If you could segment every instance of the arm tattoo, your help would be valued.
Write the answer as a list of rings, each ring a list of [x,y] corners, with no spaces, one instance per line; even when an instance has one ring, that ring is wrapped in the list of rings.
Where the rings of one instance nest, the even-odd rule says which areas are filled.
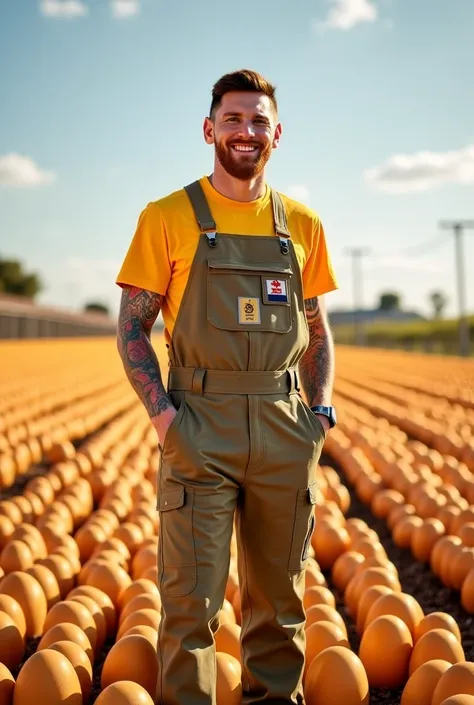
[[[117,335],[117,346],[128,378],[133,388],[144,405],[150,417],[153,418],[172,405],[164,387],[162,381],[159,363],[151,342],[151,329],[161,309],[163,297],[152,292],[135,287],[124,287],[122,292]]]
[[[324,405],[330,405],[334,378],[334,348],[332,336],[325,312],[322,309],[317,297],[305,300],[305,308],[309,330],[310,339],[308,348],[301,360],[299,368],[302,386],[310,406],[319,404]]]

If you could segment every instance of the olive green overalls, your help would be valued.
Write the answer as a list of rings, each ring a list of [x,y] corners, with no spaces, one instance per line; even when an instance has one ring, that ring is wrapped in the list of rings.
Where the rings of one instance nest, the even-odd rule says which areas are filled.
[[[304,572],[314,524],[315,474],[324,441],[323,427],[299,395],[296,368],[309,343],[300,270],[287,226],[284,205],[276,191],[272,195],[276,237],[219,233],[214,222],[199,181],[185,187],[202,232],[170,343],[168,391],[177,411],[162,447],[158,485],[159,535],[158,572],[163,614],[158,637],[159,677],[157,691],[157,705],[215,705],[216,664],[213,635],[218,626],[217,615],[223,603],[228,576],[231,538],[235,514],[242,617],[242,680],[244,705],[304,703],[301,678],[304,661]]]

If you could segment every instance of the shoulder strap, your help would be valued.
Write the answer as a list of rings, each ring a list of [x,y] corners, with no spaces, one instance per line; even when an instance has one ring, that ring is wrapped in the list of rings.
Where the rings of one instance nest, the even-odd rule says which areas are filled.
[[[217,227],[212,215],[203,190],[199,180],[198,180],[184,187],[193,208],[197,221],[202,232],[216,231]]]
[[[276,190],[272,190],[271,194],[273,207],[274,222],[276,233],[284,236],[290,238],[290,233],[288,229],[286,210],[280,195]]]

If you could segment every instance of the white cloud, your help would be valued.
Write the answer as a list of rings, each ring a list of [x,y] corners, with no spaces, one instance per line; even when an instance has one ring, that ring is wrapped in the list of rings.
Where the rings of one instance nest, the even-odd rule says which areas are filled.
[[[310,198],[310,193],[309,189],[306,185],[302,184],[293,184],[288,186],[287,191],[288,196],[296,200],[304,203],[308,203]]]
[[[44,171],[31,159],[16,153],[11,153],[0,157],[0,185],[7,186],[17,186],[22,187],[37,186],[49,183],[55,179],[55,175],[51,172]]]
[[[66,18],[68,19],[86,16],[88,13],[88,6],[81,0],[41,0],[40,7],[42,14],[48,17]]]
[[[140,9],[140,0],[111,0],[111,8],[113,16],[118,19],[124,19],[135,16],[139,13]]]
[[[425,191],[448,183],[467,184],[474,183],[474,144],[459,150],[436,153],[432,152],[422,151],[412,154],[403,154],[393,155],[382,165],[369,169],[364,172],[365,181],[379,190],[391,193],[404,193]]]
[[[329,0],[333,6],[328,12],[326,17],[323,21],[317,20],[313,20],[313,28],[321,30],[333,29],[340,30],[349,30],[359,24],[375,22],[378,17],[378,8],[373,0]]]

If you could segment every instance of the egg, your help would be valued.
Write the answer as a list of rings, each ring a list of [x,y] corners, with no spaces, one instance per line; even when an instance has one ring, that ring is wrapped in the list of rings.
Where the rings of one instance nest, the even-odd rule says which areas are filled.
[[[214,635],[216,647],[216,651],[227,653],[235,657],[240,663],[241,657],[240,641],[241,635],[241,627],[237,624],[230,624],[224,623],[219,626]]]
[[[61,600],[61,596],[58,582],[53,572],[45,566],[36,563],[25,571],[36,579],[42,588],[46,598],[48,611],[54,605]]]
[[[336,608],[336,603],[334,595],[328,588],[321,586],[313,586],[306,589],[305,592],[303,602],[305,609],[317,604],[326,604]]]
[[[402,686],[407,681],[410,659],[413,647],[413,639],[407,625],[398,617],[391,615],[377,617],[367,626],[360,643],[359,655],[366,671],[370,685],[374,687],[385,688],[396,688]]]
[[[156,651],[158,643],[158,630],[146,625],[136,625],[124,633],[121,638],[131,635],[136,634],[140,635],[146,638],[152,645]]]
[[[90,566],[87,579],[87,584],[97,588],[106,593],[110,598],[113,604],[116,605],[121,593],[131,584],[132,580],[126,571],[117,564],[109,563],[105,564],[97,563]]]
[[[154,701],[143,687],[133,682],[129,681],[120,681],[110,685],[101,692],[95,702],[95,705],[154,705]]]
[[[348,648],[341,646],[333,646],[326,649],[314,658],[307,672],[304,687],[306,705],[369,705],[369,685],[366,672],[360,659]]]
[[[450,631],[443,629],[433,629],[424,634],[415,644],[410,661],[410,667],[409,671],[410,675],[425,662],[436,659],[446,660],[452,664],[465,661],[465,657],[463,648],[458,639]]]
[[[88,638],[93,650],[95,650],[97,641],[97,630],[94,619],[89,611],[84,605],[72,600],[60,601],[50,609],[46,618],[44,626],[45,633],[58,624],[67,623],[72,623],[81,628]]]
[[[349,550],[351,543],[350,537],[346,529],[342,527],[339,527],[323,522],[316,523],[316,527],[312,537],[311,544],[314,549],[316,558],[322,570],[330,569],[333,565],[339,556]]]
[[[0,611],[5,613],[13,619],[17,626],[23,639],[25,638],[26,632],[26,623],[23,611],[17,601],[9,595],[5,594],[0,594]]]
[[[52,644],[49,648],[62,654],[69,660],[75,671],[78,677],[81,687],[84,703],[88,703],[92,688],[92,680],[93,676],[92,665],[89,658],[84,650],[77,644],[70,641],[60,641]]]
[[[121,594],[117,602],[118,609],[122,612],[127,603],[139,595],[144,594],[148,594],[159,595],[158,587],[151,581],[144,578],[140,578],[131,582],[127,588]]]
[[[94,620],[96,628],[96,650],[100,650],[105,642],[107,634],[107,625],[103,610],[92,598],[82,595],[76,595],[66,599],[73,601],[76,601],[85,606],[88,610]]]
[[[57,651],[47,649],[43,651],[34,653],[25,663],[19,672],[14,690],[13,705],[77,705],[83,705],[83,698],[79,679],[70,661],[62,654]]]
[[[117,619],[116,609],[109,596],[101,590],[92,586],[85,585],[74,588],[67,596],[68,599],[77,596],[82,595],[93,599],[100,607],[105,617],[106,623],[107,636],[110,637],[115,634]]]
[[[306,630],[305,673],[305,675],[313,659],[325,649],[331,646],[343,646],[350,649],[349,642],[347,638],[347,634],[338,626],[335,623],[327,621],[318,621],[309,626]]]
[[[322,604],[315,605],[308,609],[306,613],[306,630],[314,623],[320,621],[328,621],[333,623],[340,627],[347,637],[347,628],[345,623],[339,612],[334,608],[328,605]]]
[[[357,606],[356,626],[358,634],[362,634],[367,616],[369,611],[372,606],[381,596],[393,593],[392,588],[380,585],[374,585],[366,590],[362,595]]]
[[[46,597],[38,581],[32,576],[24,572],[16,571],[5,576],[0,583],[0,594],[7,594],[14,598],[20,606],[23,612],[26,623],[26,636],[30,638],[36,638],[42,635],[47,612],[47,604]]]
[[[54,626],[43,635],[37,647],[37,652],[46,649],[56,642],[61,641],[72,641],[81,647],[86,653],[91,663],[94,664],[94,653],[89,640],[83,630],[75,624],[69,623],[58,624]]]
[[[126,604],[120,615],[119,622],[120,626],[128,616],[134,612],[144,609],[151,609],[157,612],[161,612],[161,596],[150,593],[143,593],[145,594],[138,595]],[[234,624],[235,622],[235,616],[234,618]],[[233,616],[233,608],[232,611]]]
[[[15,685],[15,680],[12,674],[9,670],[4,664],[0,662],[0,705],[11,705],[13,700],[13,693]]]
[[[459,694],[474,695],[474,663],[470,662],[455,664],[444,673],[440,679],[435,689],[431,705],[442,705],[448,697]]]
[[[133,611],[125,618],[119,628],[117,634],[117,638],[120,639],[124,632],[134,626],[141,624],[157,629],[160,625],[161,617],[160,613],[155,609],[144,608]]]
[[[4,570],[5,574],[16,571],[23,571],[30,567],[34,561],[32,552],[29,546],[24,542],[20,540],[11,540],[6,545],[0,555],[0,567]]]
[[[234,657],[226,653],[216,652],[216,701],[217,705],[241,705],[242,701],[241,668],[240,662]]]
[[[459,695],[454,695],[450,697],[443,701],[442,705],[474,705],[474,695],[458,694]]]
[[[6,612],[0,612],[0,662],[6,665],[10,669],[14,669],[20,664],[25,652],[25,643],[17,624]]]
[[[154,698],[156,690],[158,673],[158,662],[156,650],[145,637],[138,635],[129,635],[116,642],[107,655],[102,669],[101,680],[102,689],[119,680],[129,680],[140,685]]]
[[[415,632],[418,625],[425,616],[421,607],[414,597],[406,593],[400,592],[393,592],[388,594],[380,596],[373,604],[368,612],[365,622],[365,628],[378,617],[386,615],[393,615],[402,619],[408,627],[414,640]]]
[[[344,591],[354,574],[360,564],[364,562],[365,558],[363,555],[354,551],[349,551],[342,554],[335,562],[332,569],[331,577],[334,584],[339,591]]]
[[[450,614],[443,612],[432,612],[424,617],[417,626],[415,632],[415,643],[426,633],[434,629],[444,629],[453,633],[461,644],[461,633],[458,625],[454,618]]]
[[[417,669],[409,678],[403,690],[400,705],[431,705],[433,693],[441,677],[444,673],[452,664],[446,661],[438,659],[426,662]]]
[[[474,568],[470,570],[470,571],[464,580],[462,585],[461,592],[461,603],[465,610],[470,613],[474,615]]]

